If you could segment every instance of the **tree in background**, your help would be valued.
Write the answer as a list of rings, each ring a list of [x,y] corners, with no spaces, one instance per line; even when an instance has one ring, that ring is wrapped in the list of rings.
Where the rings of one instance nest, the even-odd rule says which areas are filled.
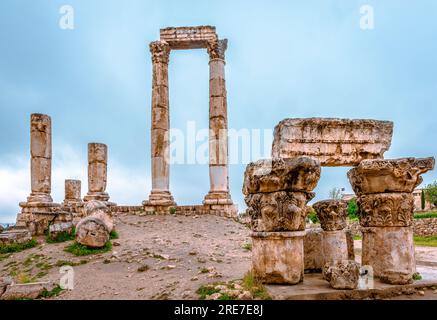
[[[343,196],[343,193],[344,189],[336,188],[334,188],[329,191],[329,198],[333,200],[341,200]]]
[[[435,206],[437,206],[437,181],[434,182],[430,184],[425,187],[425,199],[431,203]]]
[[[348,210],[347,208],[348,217],[353,220],[359,219],[358,218],[358,206],[356,198],[352,198],[348,203]]]
[[[422,211],[425,210],[426,205],[425,192],[422,188],[421,195],[421,207]]]

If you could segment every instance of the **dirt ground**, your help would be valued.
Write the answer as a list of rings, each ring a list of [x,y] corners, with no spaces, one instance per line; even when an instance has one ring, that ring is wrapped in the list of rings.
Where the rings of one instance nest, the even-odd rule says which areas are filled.
[[[74,290],[64,291],[55,299],[197,299],[196,290],[202,285],[214,282],[241,279],[251,267],[251,252],[246,245],[250,243],[250,230],[245,226],[230,219],[208,215],[202,216],[153,216],[118,215],[115,219],[116,227],[119,238],[112,241],[113,245],[112,251],[107,253],[82,257],[77,257],[63,250],[72,241],[56,244],[47,244],[42,237],[40,246],[0,259],[0,276],[27,274],[41,281],[50,281],[59,282],[61,277],[59,265],[64,261],[77,264],[74,268]],[[433,268],[437,268],[437,248],[417,247],[416,251],[418,263]],[[416,294],[407,296],[400,296],[393,299],[437,299],[437,291],[426,290],[423,295]],[[361,242],[355,241],[356,250],[359,256]]]

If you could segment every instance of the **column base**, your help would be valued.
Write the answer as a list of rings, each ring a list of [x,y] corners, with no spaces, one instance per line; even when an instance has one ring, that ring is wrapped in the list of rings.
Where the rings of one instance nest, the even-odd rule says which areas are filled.
[[[175,202],[173,197],[169,191],[156,191],[152,190],[148,200],[143,201],[143,206],[162,206],[167,207],[176,206],[176,202]]]
[[[205,205],[233,205],[233,202],[230,193],[227,191],[210,191],[205,197],[203,201],[204,206]]]
[[[379,277],[382,282],[393,284],[407,284],[412,282],[413,275],[416,271],[415,253],[414,249],[413,232],[412,227],[362,227],[363,236],[362,247],[362,265],[370,265],[373,269],[374,276]]]
[[[273,284],[297,284],[303,281],[304,273],[304,253],[303,240],[305,235],[305,231],[294,231],[290,232],[256,232],[252,233],[252,265],[255,276],[264,283]]]
[[[26,228],[30,231],[32,235],[43,235],[48,228],[50,224],[54,222],[62,212],[61,205],[53,202],[49,203],[22,202],[19,204],[22,209],[20,213],[18,214],[16,224],[15,226],[19,228]]]
[[[27,202],[25,203],[32,204],[36,204],[45,203],[50,204],[48,203],[53,203],[53,200],[50,194],[38,192],[32,192],[27,198]]]
[[[108,193],[104,192],[88,192],[84,199],[83,199],[85,202],[95,200],[99,201],[103,201],[107,202],[108,201],[110,197],[109,197]]]

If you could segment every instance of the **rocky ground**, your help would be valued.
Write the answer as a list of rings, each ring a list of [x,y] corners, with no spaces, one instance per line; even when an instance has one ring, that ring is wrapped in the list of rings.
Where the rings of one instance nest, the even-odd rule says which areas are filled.
[[[118,215],[115,219],[116,228],[120,238],[112,240],[113,246],[112,251],[102,254],[78,257],[63,250],[72,241],[55,244],[46,243],[43,238],[38,239],[41,244],[34,248],[8,255],[0,255],[0,277],[11,275],[22,281],[53,281],[58,283],[61,276],[60,266],[66,264],[73,265],[75,278],[74,290],[64,291],[53,299],[198,299],[197,290],[202,286],[217,282],[226,282],[242,279],[249,270],[251,262],[250,230],[242,224],[230,219],[208,215],[188,217],[182,216],[153,216]],[[418,263],[437,269],[437,248],[418,247],[416,251]],[[412,294],[396,297],[396,299],[437,299],[437,290],[426,290]],[[361,242],[355,241],[356,250],[359,258]]]

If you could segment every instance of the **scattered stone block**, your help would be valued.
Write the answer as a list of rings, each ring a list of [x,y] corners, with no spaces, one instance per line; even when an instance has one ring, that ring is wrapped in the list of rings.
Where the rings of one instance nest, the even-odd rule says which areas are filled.
[[[304,238],[304,258],[305,272],[321,272],[324,264],[324,261],[322,251],[322,228],[311,228],[306,230],[306,234]]]
[[[5,293],[1,297],[2,300],[7,300],[28,299],[36,299],[41,296],[41,295],[45,290],[49,291],[53,289],[56,285],[54,283],[44,282],[38,282],[40,283],[17,284],[12,284],[7,287]]]
[[[8,228],[7,230],[1,233],[0,234],[0,245],[20,244],[28,242],[32,240],[32,237],[31,233],[28,229],[24,228]]]
[[[72,222],[68,222],[64,223],[61,223],[53,224],[49,226],[49,236],[51,239],[55,239],[59,234],[64,232],[66,233],[70,233],[70,235],[73,231],[73,227],[74,227]]]
[[[359,270],[360,270],[358,263],[354,261],[348,260],[342,261],[337,261],[333,263],[328,263],[324,266],[324,270],[323,274],[325,278],[330,284],[331,287],[335,289],[356,289],[358,286],[359,278],[360,274]]]

